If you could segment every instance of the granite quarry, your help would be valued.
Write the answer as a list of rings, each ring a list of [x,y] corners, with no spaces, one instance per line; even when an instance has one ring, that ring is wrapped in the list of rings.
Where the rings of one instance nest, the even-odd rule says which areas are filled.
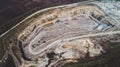
[[[72,62],[74,63],[79,62],[87,58],[95,58],[104,54],[105,54],[110,51],[110,47],[109,45],[112,41],[113,40],[119,40],[120,30],[120,13],[120,6],[115,4],[116,3],[106,3],[108,4],[112,4],[112,8],[111,6],[104,5],[103,3],[98,2],[94,1],[96,2],[83,2],[65,5],[54,7],[49,8],[41,10],[35,13],[34,13],[26,18],[7,32],[5,34],[1,35],[1,43],[4,44],[10,44],[9,48],[4,48],[8,50],[5,54],[3,54],[5,58],[1,58],[5,60],[8,55],[7,54],[11,55],[14,59],[14,60],[16,67],[61,67],[68,63]],[[111,14],[117,9],[117,14]],[[17,48],[19,48],[15,51],[13,47]],[[112,10],[108,12],[107,10],[110,9]],[[120,4],[118,1],[117,4]],[[118,7],[113,7],[113,6],[117,6]],[[1,62],[3,62],[2,59]],[[14,31],[14,36],[13,34]]]

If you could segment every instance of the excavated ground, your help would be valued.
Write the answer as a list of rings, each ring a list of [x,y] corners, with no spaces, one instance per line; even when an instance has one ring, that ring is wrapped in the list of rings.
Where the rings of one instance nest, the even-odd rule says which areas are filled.
[[[37,18],[31,21],[33,22],[20,34],[18,39],[20,40],[22,47],[26,57],[29,59],[33,60],[32,61],[28,61],[25,63],[25,67],[33,66],[40,67],[56,67],[64,65],[66,63],[73,62],[77,62],[82,58],[91,57],[95,57],[107,52],[107,47],[108,49],[107,43],[101,42],[104,40],[105,40],[105,42],[111,38],[104,36],[106,37],[101,38],[101,37],[94,39],[89,37],[97,36],[108,35],[110,35],[109,31],[117,30],[117,25],[116,27],[114,22],[113,24],[114,19],[113,21],[109,16],[105,16],[105,14],[99,9],[95,6],[91,5],[81,5],[83,6],[72,7],[60,8],[50,11],[47,13]],[[110,20],[112,21],[109,21]],[[107,33],[104,33],[105,32]]]
[[[103,56],[104,55],[108,53],[113,48],[115,49],[114,46],[118,47],[120,45],[114,45],[117,43],[119,44],[120,38],[119,39],[120,33],[120,21],[119,19],[120,17],[119,12],[120,14],[119,5],[113,3],[105,3],[109,5],[104,5],[104,3],[96,2],[81,2],[83,3],[78,3],[67,5],[60,6],[48,8],[46,9],[40,10],[27,17],[22,21],[1,35],[0,36],[0,43],[1,47],[0,51],[0,56],[1,60],[0,61],[0,65],[5,62],[6,62],[8,57],[12,57],[16,67],[60,67],[67,63],[74,62],[80,62],[84,60],[88,60]],[[105,60],[105,59],[109,57],[104,57],[106,58],[100,58]],[[114,8],[112,8],[116,6],[118,7]],[[109,45],[115,43],[111,46]],[[117,12],[117,14],[113,13]],[[114,50],[112,51],[116,53]],[[98,62],[93,61],[96,63]],[[110,5],[111,4],[111,6],[107,6]]]

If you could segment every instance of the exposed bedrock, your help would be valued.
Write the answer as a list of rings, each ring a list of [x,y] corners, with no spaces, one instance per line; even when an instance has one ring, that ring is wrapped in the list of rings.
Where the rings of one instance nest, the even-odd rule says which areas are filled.
[[[108,52],[109,50],[109,45],[111,42],[111,40],[116,38],[118,36],[115,34],[119,34],[120,33],[117,25],[116,25],[114,20],[108,16],[98,8],[95,6],[88,4],[90,5],[83,5],[74,7],[73,5],[71,8],[71,6],[64,8],[57,8],[53,10],[51,10],[43,15],[41,15],[35,18],[28,22],[32,22],[22,31],[18,37],[20,49],[22,53],[23,59],[26,61],[23,66],[26,67],[34,66],[37,67],[60,67],[67,63],[72,62],[78,62],[84,59],[94,58],[98,56],[100,56]]]
[[[16,25],[1,35],[0,36],[0,67],[2,67],[6,66],[6,64],[13,66],[20,67],[63,67],[61,66],[68,67],[77,67],[119,67],[119,62],[120,54],[120,22],[120,17],[119,2],[110,3],[106,3],[98,2],[99,1],[93,2],[84,2],[72,4],[53,7],[48,8],[41,10],[38,11],[27,17]],[[11,63],[15,63],[15,64],[10,65],[12,64]],[[76,65],[81,65],[79,66]]]

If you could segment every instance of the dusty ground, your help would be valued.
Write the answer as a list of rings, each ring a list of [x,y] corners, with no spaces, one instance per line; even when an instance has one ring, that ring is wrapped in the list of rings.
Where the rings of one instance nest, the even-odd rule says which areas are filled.
[[[15,26],[2,35],[1,36],[0,43],[2,50],[1,48],[1,58],[0,62],[7,62],[5,61],[7,58],[9,54],[10,56],[10,57],[14,58],[15,65],[18,67],[22,65],[24,67],[29,67],[33,66],[40,67],[56,67],[60,66],[60,67],[65,64],[71,62],[78,62],[82,60],[87,59],[95,58],[102,55],[106,54],[109,50],[109,44],[112,42],[118,42],[115,40],[119,39],[120,29],[118,21],[120,21],[119,20],[113,17],[116,15],[111,14],[107,14],[107,10],[101,8],[101,4],[96,4],[100,6],[99,8],[96,6],[92,4],[87,4],[83,3],[85,4],[71,4],[73,5],[54,7],[49,9],[41,10],[31,15],[21,22],[19,23]],[[109,12],[112,13],[112,10]],[[91,3],[95,3],[97,2],[93,2]],[[102,6],[105,7],[107,6]],[[107,7],[110,8],[112,7]]]
[[[70,7],[61,9],[59,8],[48,12],[50,12],[51,13],[47,13],[41,17],[40,16],[34,19],[33,20],[31,24],[27,27],[24,30],[20,35],[18,39],[21,41],[26,57],[34,61],[26,62],[25,67],[33,66],[40,67],[56,67],[60,64],[68,63],[69,62],[77,62],[78,59],[89,57],[95,57],[107,52],[107,50],[105,46],[108,43],[99,43],[103,40],[106,40],[107,37],[102,38],[98,38],[98,40],[94,40],[91,38],[90,37],[107,35],[111,35],[115,33],[119,33],[119,31],[114,32],[110,32],[110,31],[115,30],[117,30],[118,27],[113,25],[116,25],[114,21],[114,23],[108,20],[113,20],[106,16],[104,15],[106,14],[95,6],[85,5],[76,7],[68,8]],[[62,59],[63,60],[66,59],[63,63]],[[108,40],[110,39],[109,37]],[[37,59],[38,61],[35,60]],[[84,38],[85,36],[85,40]],[[61,66],[63,65],[59,65]]]
[[[17,17],[20,19],[22,19],[17,16],[26,17],[26,15],[23,15],[30,12],[31,15],[31,12],[34,12],[40,9],[41,9],[52,6],[56,5],[65,4],[77,2],[81,2],[83,0],[0,0],[0,34],[1,34],[9,29],[16,24],[17,24],[17,22],[13,22],[16,21],[17,21]],[[14,21],[10,21],[13,20],[14,20]]]

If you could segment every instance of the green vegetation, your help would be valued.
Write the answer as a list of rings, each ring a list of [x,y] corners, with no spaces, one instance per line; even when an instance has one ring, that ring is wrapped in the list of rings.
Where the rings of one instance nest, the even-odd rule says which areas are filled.
[[[28,66],[31,67],[37,67],[33,65],[34,66]]]

